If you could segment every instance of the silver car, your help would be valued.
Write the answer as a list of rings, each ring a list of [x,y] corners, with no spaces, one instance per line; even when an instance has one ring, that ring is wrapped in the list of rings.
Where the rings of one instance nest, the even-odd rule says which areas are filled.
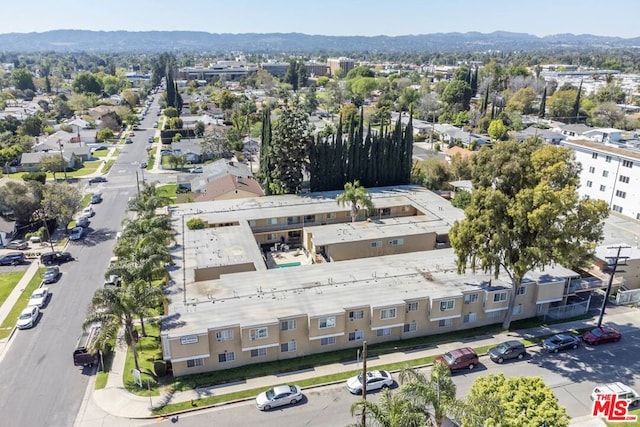
[[[21,313],[18,319],[17,324],[18,329],[27,329],[32,328],[35,324],[38,318],[39,314],[39,308],[36,306],[31,306],[24,309]]]
[[[261,410],[266,411],[279,406],[290,405],[288,404],[294,405],[299,402],[302,398],[301,388],[296,385],[281,385],[283,386],[278,386],[259,394],[256,399],[256,406]]]

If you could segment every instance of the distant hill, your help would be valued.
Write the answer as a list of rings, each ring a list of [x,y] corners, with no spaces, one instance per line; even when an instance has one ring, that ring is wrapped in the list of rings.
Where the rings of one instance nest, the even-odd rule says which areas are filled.
[[[481,33],[477,32],[459,33],[440,33],[417,35],[389,36],[338,36],[310,35],[298,33],[271,33],[217,34],[193,31],[150,31],[140,32],[118,31],[57,30],[38,33],[16,33],[0,34],[0,50],[7,52],[60,51],[73,52],[146,52],[191,51],[221,52],[226,51],[261,52],[382,52],[405,51],[439,52],[505,50],[569,49],[573,50],[627,48],[640,48],[640,37],[627,39],[606,36],[562,34],[540,37],[531,34],[504,32]]]

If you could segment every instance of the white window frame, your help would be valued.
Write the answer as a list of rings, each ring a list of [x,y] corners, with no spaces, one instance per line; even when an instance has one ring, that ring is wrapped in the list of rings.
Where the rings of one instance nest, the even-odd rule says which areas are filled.
[[[281,321],[280,326],[280,331],[284,331],[295,330],[297,327],[297,321],[294,319],[291,319],[287,320]]]
[[[397,309],[395,308],[388,308],[384,309],[380,309],[380,319],[382,320],[391,319],[395,319],[397,315]]]
[[[291,341],[289,342],[281,343],[280,348],[281,352],[285,353],[290,352],[295,352],[297,349],[297,344],[295,341]],[[286,346],[287,350],[283,350],[283,346]]]
[[[413,322],[405,324],[404,323],[403,332],[407,333],[409,332],[413,332],[417,331],[417,324],[416,322]]]
[[[376,334],[378,337],[389,336],[391,335],[391,328],[382,328],[377,330],[376,329]]]
[[[204,366],[204,359],[202,358],[197,358],[193,359],[188,359],[186,362],[187,368],[191,368]]]
[[[630,178],[628,176],[620,175],[619,180],[620,182],[624,183],[628,183],[630,182]]]
[[[611,163],[612,157],[608,155],[605,158],[605,162],[610,163]]]
[[[216,332],[216,340],[219,342],[228,341],[233,340],[234,336],[233,331],[232,329],[227,329],[223,330],[220,330]]]
[[[622,162],[622,166],[625,167],[632,168],[634,162],[629,160],[623,160]]]
[[[589,173],[595,173],[595,168],[594,166],[590,166],[589,169]]]
[[[383,246],[383,242],[381,241],[373,241],[375,242],[371,242],[370,247],[373,248],[381,247]]]
[[[527,287],[522,285],[521,285],[518,290],[517,295],[526,295],[527,289]]]
[[[266,327],[262,327],[258,328],[250,329],[249,339],[252,341],[269,338],[268,337],[268,328]]]
[[[332,337],[326,337],[321,339],[320,341],[320,345],[322,346],[335,345],[336,343],[336,337],[334,336],[330,336]]]
[[[278,218],[267,218],[266,223],[267,221],[267,225],[277,225],[278,223]]]
[[[359,331],[350,332],[348,335],[348,341],[356,341],[363,340],[364,336],[364,335],[363,331],[359,330]]]
[[[619,197],[625,199],[626,197],[626,192],[621,190],[616,190],[616,197]]]
[[[588,180],[586,183],[586,186],[589,188],[591,188],[593,183],[591,183],[593,182]]]
[[[606,191],[606,185],[600,185],[600,191],[602,192]]]
[[[603,177],[608,177],[609,171],[605,170],[604,170],[602,174]]]
[[[318,328],[321,329],[327,329],[334,328],[336,325],[336,317],[334,316],[327,316],[319,318],[318,323]]]
[[[473,293],[469,294],[465,294],[464,299],[464,303],[466,304],[470,304],[474,303],[478,301],[478,294],[476,293]]]
[[[351,321],[364,319],[364,310],[353,310],[348,312],[349,320]]]
[[[223,353],[219,353],[218,355],[218,359],[219,363],[227,363],[235,361],[235,353],[233,352],[225,352]],[[221,360],[221,357],[224,357],[224,360]]]
[[[447,311],[454,310],[455,308],[455,300],[451,299],[449,300],[440,301],[440,311]]]
[[[397,245],[397,246],[405,244],[404,243],[404,239],[392,239],[388,241],[388,244],[393,245]]]
[[[252,349],[250,352],[250,356],[251,358],[266,357],[267,355],[267,348],[260,348],[256,349]]]
[[[438,325],[440,327],[445,327],[452,326],[453,322],[453,319],[441,319],[443,320],[439,320]]]
[[[407,304],[406,311],[407,313],[412,312],[417,312],[419,308],[419,303],[416,301],[415,301]]]
[[[507,292],[505,291],[501,291],[503,292],[498,292],[494,293],[493,298],[493,302],[495,303],[505,301],[507,300]]]
[[[475,323],[477,320],[477,314],[475,313],[469,313],[463,316],[463,323]]]

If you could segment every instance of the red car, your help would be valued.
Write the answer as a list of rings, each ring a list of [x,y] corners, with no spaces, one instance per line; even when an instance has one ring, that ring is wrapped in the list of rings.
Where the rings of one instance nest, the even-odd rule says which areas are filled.
[[[586,343],[592,345],[596,345],[604,343],[614,342],[618,342],[622,336],[620,332],[610,327],[602,326],[603,327],[596,328],[590,331],[586,332],[582,336],[582,340]]]

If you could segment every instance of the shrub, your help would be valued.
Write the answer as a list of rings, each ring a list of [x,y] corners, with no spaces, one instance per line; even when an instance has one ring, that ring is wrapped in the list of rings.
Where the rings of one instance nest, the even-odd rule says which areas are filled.
[[[158,360],[154,361],[154,371],[156,376],[159,377],[163,377],[167,375],[167,366],[165,361],[163,360]]]
[[[188,220],[186,224],[188,229],[192,230],[203,229],[204,229],[206,224],[205,223],[201,218],[192,218]]]

